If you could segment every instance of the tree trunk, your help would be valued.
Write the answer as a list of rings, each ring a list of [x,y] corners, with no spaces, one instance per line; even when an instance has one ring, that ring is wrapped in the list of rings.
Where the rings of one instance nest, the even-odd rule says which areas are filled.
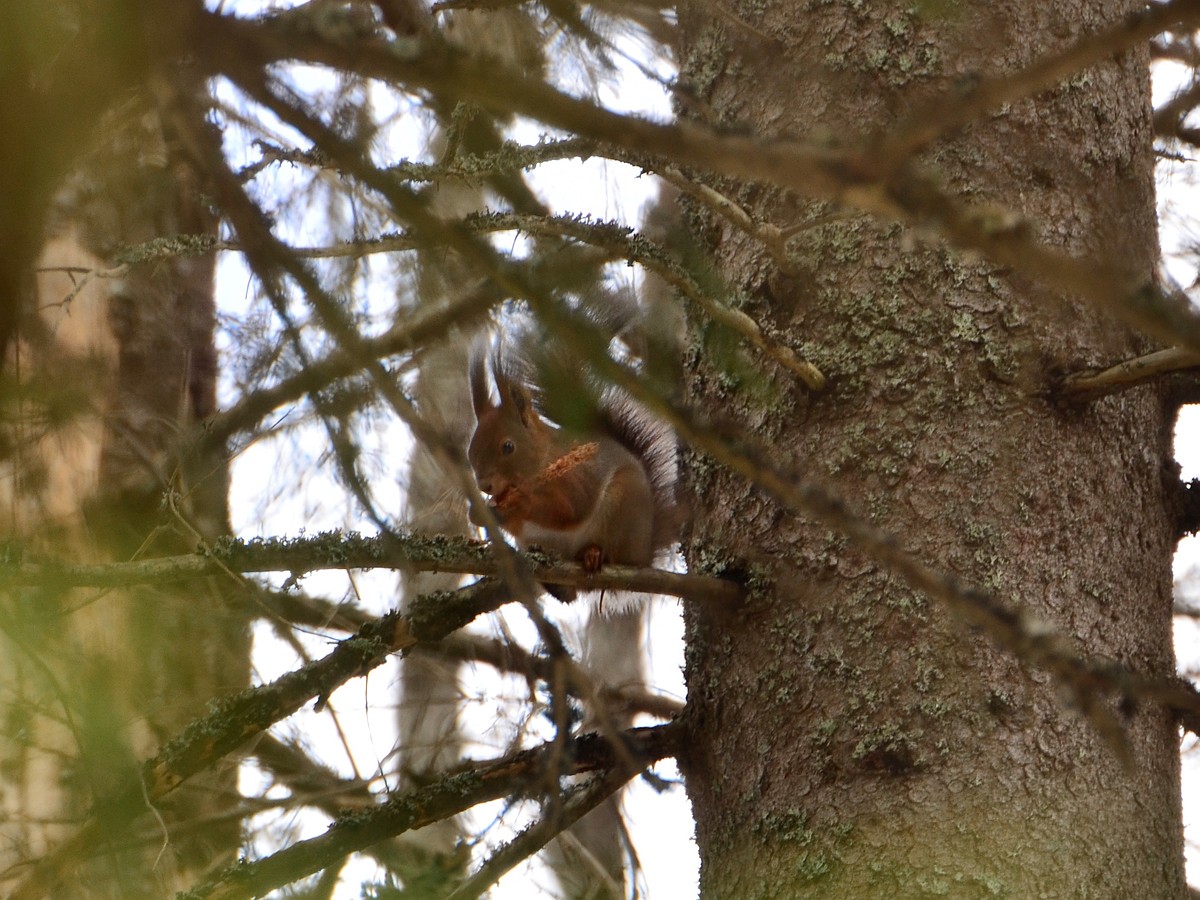
[[[1171,717],[1151,703],[1121,712],[1132,761],[1126,768],[1088,720],[1064,706],[1054,678],[999,650],[942,606],[914,591],[837,533],[787,511],[725,470],[692,468],[694,528],[688,557],[738,560],[771,587],[733,616],[689,608],[687,668],[691,735],[683,765],[695,811],[704,897],[1183,897],[1177,732]],[[1147,386],[1079,408],[1057,408],[1041,394],[1050,373],[1110,363],[1145,351],[1145,342],[1092,307],[990,263],[966,259],[910,230],[860,216],[842,216],[807,228],[791,245],[796,272],[782,275],[755,242],[716,219],[696,219],[726,278],[744,297],[744,309],[822,366],[832,386],[817,397],[777,369],[753,384],[716,353],[711,331],[695,336],[700,363],[691,374],[692,395],[716,414],[733,413],[795,465],[926,561],[1044,619],[1091,657],[1108,657],[1147,675],[1172,676],[1171,614],[1170,413],[1161,391]],[[916,104],[970,80],[986,62],[989,74],[1016,70],[1137,8],[1134,3],[1009,0],[958,12],[954,5],[864,4],[735,4],[722,16],[703,3],[685,7],[682,54],[686,76],[716,123],[760,133],[859,143],[903,120]],[[1025,102],[1014,103],[933,147],[921,161],[955,196],[1025,214],[1044,244],[1078,257],[1118,260],[1149,277],[1157,260],[1147,57],[1139,46]],[[761,220],[786,228],[834,211],[774,189],[717,184]]]

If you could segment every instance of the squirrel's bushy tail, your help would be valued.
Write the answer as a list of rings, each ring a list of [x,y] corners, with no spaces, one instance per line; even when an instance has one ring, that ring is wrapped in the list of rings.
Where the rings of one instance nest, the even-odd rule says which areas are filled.
[[[581,436],[606,435],[618,441],[641,461],[654,495],[653,549],[659,551],[676,542],[686,514],[678,498],[677,444],[673,430],[624,391],[601,380],[579,354],[528,315],[510,324],[490,346],[478,345],[472,355],[471,378],[473,396],[487,391],[487,368],[491,370],[498,389],[503,392],[510,383],[528,387],[537,412],[551,423]],[[643,358],[647,344],[638,304],[631,295],[609,291],[598,291],[578,302],[572,310],[600,348],[632,362]]]

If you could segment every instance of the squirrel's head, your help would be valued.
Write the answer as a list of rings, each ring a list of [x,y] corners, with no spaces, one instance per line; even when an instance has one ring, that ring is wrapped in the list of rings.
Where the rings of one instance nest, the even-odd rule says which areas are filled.
[[[533,406],[532,396],[525,385],[509,377],[493,362],[492,371],[499,397],[499,404],[493,401],[489,383],[487,362],[483,353],[477,351],[471,357],[470,378],[472,401],[477,423],[467,452],[481,492],[497,497],[510,487],[520,487],[539,472],[543,465],[545,436],[541,433],[545,427]]]

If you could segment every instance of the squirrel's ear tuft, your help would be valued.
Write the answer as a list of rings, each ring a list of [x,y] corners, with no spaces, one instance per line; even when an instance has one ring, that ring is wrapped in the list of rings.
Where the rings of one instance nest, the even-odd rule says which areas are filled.
[[[511,407],[517,414],[523,426],[527,429],[531,427],[532,416],[534,416],[532,396],[529,390],[523,384],[509,381],[504,387],[504,392]]]
[[[473,409],[478,421],[487,412],[495,408],[491,398],[490,386],[488,382],[488,373],[486,344],[477,341],[470,354],[469,363],[469,380]]]

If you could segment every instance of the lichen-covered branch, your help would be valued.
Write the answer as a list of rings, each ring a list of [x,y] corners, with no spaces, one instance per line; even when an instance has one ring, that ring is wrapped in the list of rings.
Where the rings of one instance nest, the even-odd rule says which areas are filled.
[[[324,835],[292,845],[259,861],[242,863],[184,895],[190,900],[229,900],[259,896],[327,867],[348,855],[392,836],[449,817],[479,804],[523,792],[542,777],[558,747],[549,743],[481,765],[469,767],[406,795],[390,798],[375,808],[347,814],[335,820]],[[619,749],[600,735],[590,734],[566,740],[565,757],[570,763],[561,774],[576,774],[599,770],[611,771],[613,780],[625,781],[637,773],[628,764],[644,766],[677,753],[678,731],[674,725],[632,729],[619,735],[623,746]]]
[[[0,585],[109,588],[136,584],[169,583],[228,573],[286,572],[296,576],[323,569],[394,569],[497,576],[503,568],[491,543],[465,539],[403,534],[368,537],[337,532],[299,538],[223,539],[196,554],[99,565],[73,564],[51,561],[0,563]],[[581,566],[533,551],[522,556],[523,564],[538,583],[573,585],[584,590],[622,590],[674,596],[699,602],[737,603],[743,595],[743,587],[729,580],[669,572],[652,568],[607,566],[597,573],[586,573]]]
[[[601,247],[624,259],[635,261],[661,278],[698,306],[714,321],[732,330],[800,379],[811,391],[824,390],[826,378],[816,366],[802,358],[787,346],[768,339],[754,320],[742,311],[733,308],[704,291],[695,281],[665,250],[643,236],[633,234],[633,229],[616,223],[595,222],[571,216],[545,217],[499,213],[475,218],[477,227],[499,230],[513,229],[533,235],[568,237]]]

